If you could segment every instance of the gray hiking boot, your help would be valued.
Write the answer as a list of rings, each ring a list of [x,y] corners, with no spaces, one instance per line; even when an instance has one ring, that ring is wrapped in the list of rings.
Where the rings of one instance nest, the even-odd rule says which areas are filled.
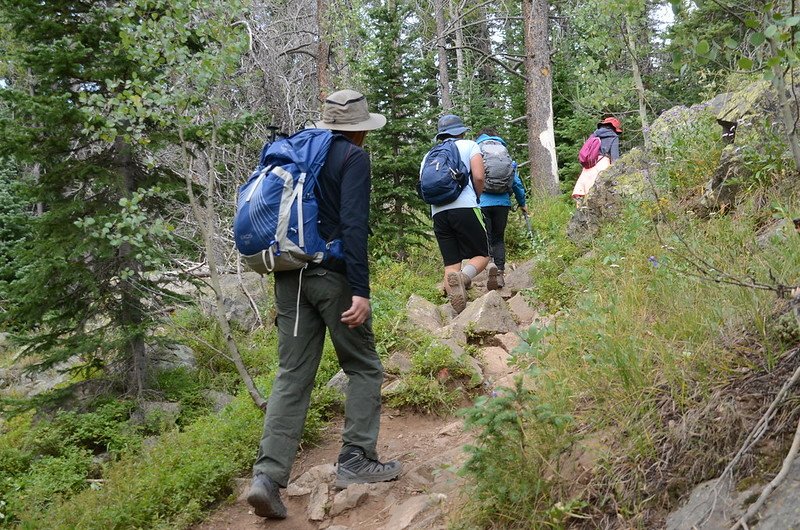
[[[338,462],[335,483],[336,488],[345,488],[352,484],[381,482],[395,480],[402,470],[402,463],[394,460],[384,463],[367,458],[360,447],[348,446],[342,450],[338,458]]]
[[[504,287],[505,285],[504,274],[504,270],[500,270],[498,269],[496,278],[497,288],[500,289]]]
[[[287,516],[287,510],[280,497],[279,486],[266,475],[258,472],[254,477],[249,491],[247,497],[247,501],[254,509],[254,513],[258,516],[273,519],[285,519]]]
[[[465,309],[467,299],[464,279],[466,275],[460,272],[451,272],[447,274],[445,286],[450,303],[456,312],[460,313]]]
[[[493,263],[489,263],[486,268],[488,277],[486,287],[488,291],[495,290],[499,288],[498,281],[498,270],[497,266]]]

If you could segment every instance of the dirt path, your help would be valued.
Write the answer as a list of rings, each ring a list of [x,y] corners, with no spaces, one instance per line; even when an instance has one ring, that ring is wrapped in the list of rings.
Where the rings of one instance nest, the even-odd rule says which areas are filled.
[[[400,459],[405,467],[397,481],[370,485],[355,485],[340,491],[333,487],[333,468],[341,443],[342,418],[331,422],[331,428],[319,446],[305,449],[299,453],[288,488],[281,492],[290,516],[284,521],[265,520],[254,515],[245,500],[250,478],[239,479],[240,491],[237,500],[221,507],[193,530],[241,530],[270,528],[290,530],[412,530],[445,529],[451,514],[456,513],[466,500],[460,495],[465,480],[456,474],[468,458],[462,448],[472,441],[472,434],[464,432],[462,419],[452,416],[437,416],[385,409],[382,418],[378,449],[380,459]],[[478,341],[479,353],[472,360],[483,379],[478,392],[491,393],[494,388],[513,384],[513,373],[507,362],[511,351],[520,341],[517,331],[527,328],[540,317],[527,303],[519,291],[530,287],[530,263],[515,268],[506,275],[506,289],[486,293],[485,273],[475,279],[471,297],[475,298],[458,317],[442,317],[449,312],[413,295],[407,309],[409,322],[437,336],[458,355],[464,354],[463,347],[467,342],[466,328]],[[464,405],[470,404],[465,396]]]
[[[446,512],[458,506],[457,490],[464,480],[453,473],[464,461],[462,446],[470,440],[470,436],[463,432],[461,419],[453,417],[429,416],[390,410],[383,412],[378,449],[382,459],[399,459],[404,463],[404,469],[399,479],[375,490],[358,506],[333,517],[328,517],[321,521],[310,521],[308,517],[309,495],[288,496],[285,489],[282,494],[290,516],[284,521],[271,521],[255,516],[242,495],[233,503],[219,509],[205,522],[195,527],[195,530],[244,530],[269,528],[290,530],[316,530],[322,528],[333,528],[338,525],[351,529],[365,529],[392,528],[386,526],[399,507],[410,499],[434,496],[438,505],[429,507],[426,519],[431,519],[424,528],[445,528]],[[293,469],[292,482],[315,466],[334,463],[340,447],[341,420],[334,420],[330,431],[318,447],[308,448],[300,453]],[[239,482],[245,489],[250,480],[244,479]],[[337,492],[331,488],[331,494]]]

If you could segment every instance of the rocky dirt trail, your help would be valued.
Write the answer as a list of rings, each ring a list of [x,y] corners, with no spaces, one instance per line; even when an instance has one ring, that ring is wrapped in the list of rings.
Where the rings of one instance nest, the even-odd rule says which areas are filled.
[[[319,446],[302,449],[295,464],[289,487],[281,492],[290,516],[282,521],[266,520],[254,515],[245,500],[249,477],[237,478],[238,498],[220,507],[193,530],[243,530],[269,528],[291,530],[369,530],[446,529],[447,522],[467,501],[461,491],[465,480],[456,473],[467,459],[463,447],[472,441],[472,434],[464,430],[462,420],[456,416],[427,415],[384,408],[378,449],[381,459],[400,459],[405,467],[398,480],[381,484],[355,485],[341,491],[333,487],[334,463],[340,449],[341,419],[335,419]],[[448,305],[438,306],[413,295],[407,305],[409,322],[432,333],[456,355],[464,355],[467,343],[478,346],[479,355],[467,359],[480,374],[480,381],[472,393],[491,393],[497,386],[509,386],[513,381],[514,371],[507,363],[510,353],[520,342],[518,332],[541,320],[537,312],[527,304],[520,291],[530,287],[531,262],[507,269],[505,289],[486,293],[485,273],[475,280],[469,296],[474,299],[460,316],[453,315]],[[386,363],[388,371],[402,374],[409,362],[397,353]],[[387,376],[383,391],[385,395],[397,387],[398,379]]]

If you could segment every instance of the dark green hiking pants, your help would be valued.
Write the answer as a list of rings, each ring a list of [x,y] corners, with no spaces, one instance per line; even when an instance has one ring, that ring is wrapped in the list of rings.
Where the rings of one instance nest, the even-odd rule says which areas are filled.
[[[340,365],[349,378],[345,407],[345,424],[343,434],[343,444],[361,447],[369,458],[377,459],[376,448],[380,418],[380,391],[383,380],[383,369],[375,349],[370,319],[356,329],[350,329],[340,321],[342,313],[350,307],[352,299],[351,290],[344,275],[318,267],[302,272],[302,285],[299,270],[275,274],[275,293],[277,316],[279,366],[269,399],[263,432],[257,459],[253,467],[254,473],[264,473],[282,487],[286,487],[298,447],[323,349],[326,327],[330,334]],[[297,314],[299,314],[298,335],[293,337]]]

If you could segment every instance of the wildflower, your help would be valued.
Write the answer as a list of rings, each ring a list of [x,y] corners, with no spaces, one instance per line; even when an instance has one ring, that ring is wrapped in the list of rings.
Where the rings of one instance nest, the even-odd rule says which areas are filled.
[[[659,267],[660,263],[659,262],[655,256],[650,256],[648,259],[648,261],[652,266],[656,268]]]

